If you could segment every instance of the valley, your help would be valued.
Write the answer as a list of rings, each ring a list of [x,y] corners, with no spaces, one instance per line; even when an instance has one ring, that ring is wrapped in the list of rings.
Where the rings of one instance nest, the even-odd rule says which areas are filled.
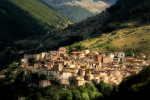
[[[80,0],[6,0],[1,0],[0,3],[0,75],[0,99],[3,100],[78,100],[119,100],[123,98],[126,100],[148,99],[149,97],[150,79],[150,39],[149,41],[150,33],[150,0]]]

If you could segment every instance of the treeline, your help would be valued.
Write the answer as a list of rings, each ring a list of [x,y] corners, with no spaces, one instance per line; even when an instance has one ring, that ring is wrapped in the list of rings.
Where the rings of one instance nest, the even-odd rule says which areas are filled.
[[[149,16],[150,18],[150,6],[149,8],[150,1],[148,0],[141,0],[143,1],[139,0],[117,0],[116,4],[111,6],[109,7],[111,8],[107,8],[106,11],[110,13],[111,17],[108,18],[105,22],[103,26],[103,27],[99,28],[104,32],[109,32],[122,28],[131,27],[129,26],[121,26],[121,22],[122,23],[126,21],[134,21],[139,20],[139,21],[141,20],[142,22],[147,24],[150,19]],[[134,26],[137,27],[138,27],[138,25]]]

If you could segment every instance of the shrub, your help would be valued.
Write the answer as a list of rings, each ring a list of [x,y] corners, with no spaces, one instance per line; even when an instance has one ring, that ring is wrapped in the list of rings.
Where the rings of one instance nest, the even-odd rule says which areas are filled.
[[[119,33],[117,36],[116,35],[114,39],[116,39],[120,38]]]
[[[48,62],[46,60],[42,60],[42,64],[46,64]]]
[[[114,31],[110,34],[112,35],[116,35],[117,33],[117,31]]]

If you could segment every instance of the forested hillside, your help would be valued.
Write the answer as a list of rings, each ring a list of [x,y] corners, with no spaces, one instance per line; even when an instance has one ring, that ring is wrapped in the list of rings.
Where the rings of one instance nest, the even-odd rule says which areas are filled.
[[[47,31],[53,32],[55,29],[61,29],[65,27],[66,27],[69,22],[69,19],[60,13],[55,10],[50,6],[38,0],[0,0],[0,48],[3,48],[8,43],[10,43],[14,41],[24,39],[27,37],[31,37],[39,35],[43,35],[47,33]],[[8,44],[7,46],[9,46]]]

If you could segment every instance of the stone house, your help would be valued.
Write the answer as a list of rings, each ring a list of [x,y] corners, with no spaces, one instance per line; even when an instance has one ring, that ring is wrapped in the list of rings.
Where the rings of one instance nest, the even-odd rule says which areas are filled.
[[[76,83],[74,84],[80,86],[85,84],[85,81],[83,77],[79,76],[74,76],[76,77],[74,81]]]
[[[71,56],[76,57],[80,57],[78,58],[83,57],[84,57],[84,53],[80,51],[73,51],[75,52],[71,52]]]
[[[118,66],[109,66],[110,69],[114,69],[119,70],[120,68],[119,64]]]
[[[126,69],[126,65],[121,65],[120,69],[122,70]]]
[[[126,58],[121,58],[122,63],[123,62],[126,62]]]
[[[136,58],[139,59],[145,59],[146,57],[147,56],[141,53],[137,55]]]
[[[125,53],[120,51],[116,52],[114,52],[114,56],[119,56],[117,57],[121,58],[125,57]]]
[[[62,77],[63,78],[64,78],[68,80],[71,78],[71,71],[67,70],[69,71],[62,71],[62,75],[61,73]]]
[[[80,69],[80,76],[84,77],[85,75],[85,69]]]
[[[94,61],[99,62],[99,61],[103,62],[103,59],[104,55],[94,55],[93,58]]]
[[[39,87],[45,87],[51,85],[50,81],[46,80],[41,80],[39,83]]]
[[[96,51],[92,51],[91,54],[98,55],[100,54]]]
[[[113,62],[113,58],[107,57],[103,57],[103,63],[112,63]]]
[[[0,78],[5,78],[5,75],[0,75]]]
[[[59,56],[59,51],[51,51],[51,55],[54,56]]]
[[[149,53],[147,59],[150,59],[150,55]]]
[[[57,63],[59,64],[55,64],[53,65],[53,69],[55,69],[59,71],[62,71],[64,67],[62,63]]]
[[[65,78],[60,78],[62,79],[59,79],[58,83],[61,85],[66,84],[64,85],[69,85],[69,80]]]
[[[99,83],[100,81],[99,75],[94,75],[94,81],[95,83]]]
[[[16,75],[17,77],[17,71],[13,71],[12,70],[11,75],[15,77]]]
[[[40,74],[45,74],[46,75],[48,80],[52,79],[53,80],[58,76],[60,75],[60,71],[59,71],[56,69],[39,69],[38,72],[38,76],[42,75]]]
[[[120,60],[121,59],[117,56],[116,55],[113,59],[113,62],[119,62]]]
[[[40,55],[40,59],[45,59],[47,54],[46,52],[42,52]]]
[[[20,60],[24,63],[22,64],[27,64],[28,63],[28,59],[23,58]]]
[[[147,62],[146,63],[150,65],[150,59],[149,59],[145,61]]]
[[[66,54],[67,53],[67,49],[64,47],[59,47],[58,52],[59,50],[59,55],[62,54]]]
[[[82,51],[84,54],[85,55],[90,53],[90,50],[86,49],[88,50],[82,50]]]
[[[143,63],[144,60],[133,60],[132,63]]]
[[[36,59],[36,55],[26,54],[24,54],[24,58],[27,59],[31,59],[32,58]]]
[[[91,54],[87,54],[86,57],[89,58],[88,61],[90,59],[95,60],[93,59],[95,55],[93,52],[93,54],[89,53]]]
[[[76,79],[78,80],[75,80],[75,85],[81,86],[85,84],[85,81],[80,79]]]
[[[135,59],[132,57],[127,57],[126,59],[126,63],[127,62],[133,63],[131,62]]]
[[[37,63],[33,65],[33,68],[39,68],[39,65]]]
[[[94,76],[91,72],[90,70],[88,75],[87,73],[86,75],[86,80],[90,81],[94,80]]]
[[[20,65],[19,67],[18,65],[18,72],[20,72],[24,70],[25,72],[26,68],[24,65]]]
[[[108,55],[110,58],[114,58],[114,54],[111,52],[112,53],[108,53]]]
[[[107,74],[106,70],[102,69],[99,71],[99,76],[106,75],[107,75]]]
[[[41,59],[40,55],[41,56],[40,54],[35,54],[35,58],[36,60],[40,60]]]
[[[57,61],[57,56],[51,56],[50,61]]]
[[[25,100],[27,98],[25,97],[18,97],[18,100]]]
[[[102,80],[106,83],[108,83],[108,77],[106,75],[102,75],[101,77],[100,75],[100,82]]]

